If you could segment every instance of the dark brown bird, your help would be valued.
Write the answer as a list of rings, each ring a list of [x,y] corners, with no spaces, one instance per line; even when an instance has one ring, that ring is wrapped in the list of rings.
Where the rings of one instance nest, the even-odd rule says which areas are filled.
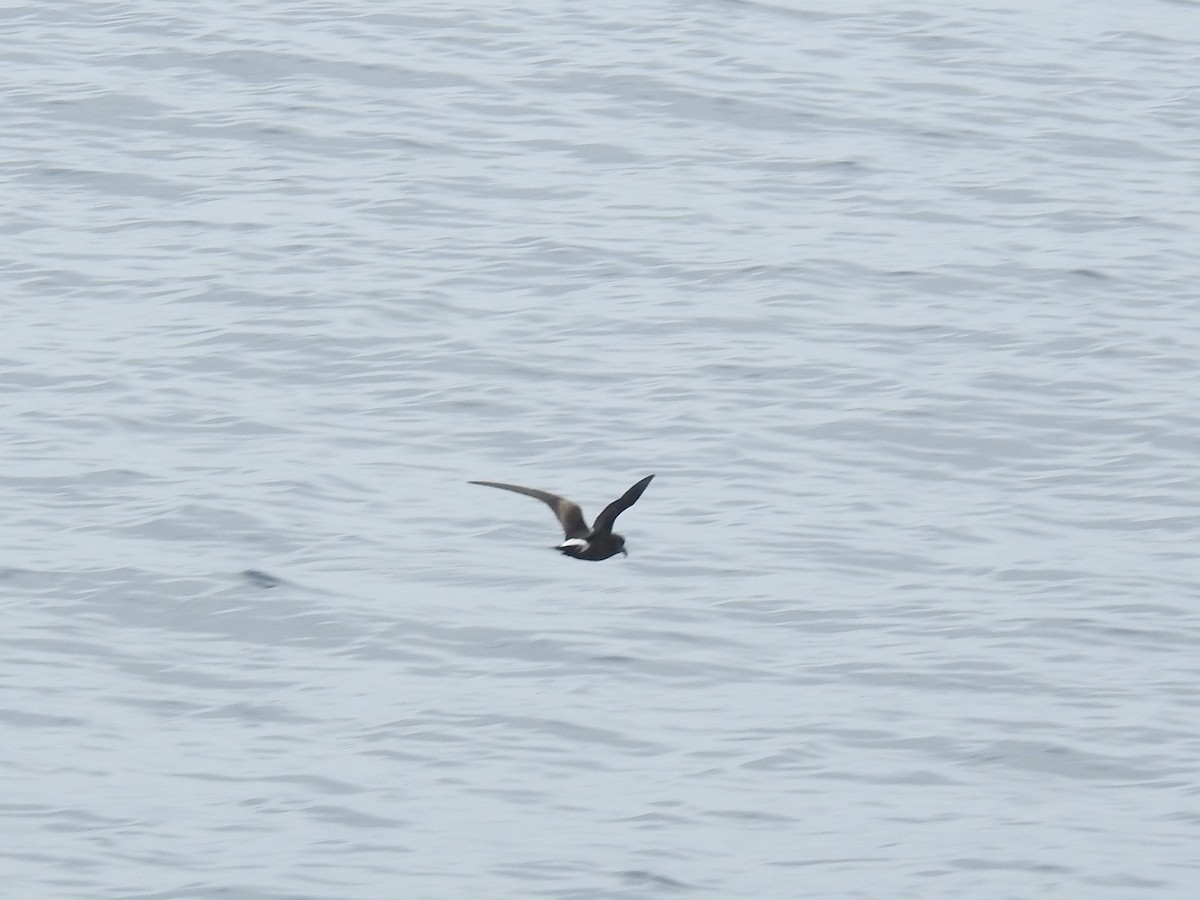
[[[637,482],[620,497],[606,506],[596,518],[593,527],[588,527],[580,506],[560,496],[544,491],[511,484],[486,481],[472,481],[468,483],[493,487],[533,497],[544,502],[555,512],[565,533],[565,541],[553,548],[576,559],[596,561],[607,559],[619,553],[627,555],[624,537],[611,531],[616,518],[638,500],[655,475],[650,475]]]

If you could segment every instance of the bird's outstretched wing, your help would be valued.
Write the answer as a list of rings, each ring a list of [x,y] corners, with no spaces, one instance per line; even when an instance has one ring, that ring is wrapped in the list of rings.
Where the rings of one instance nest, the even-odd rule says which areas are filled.
[[[552,509],[560,522],[566,538],[586,538],[591,532],[586,523],[582,511],[578,505],[560,496],[536,489],[511,484],[486,481],[470,481],[469,483],[492,487],[525,495],[541,500]]]
[[[653,474],[640,480],[631,487],[619,498],[608,505],[596,518],[592,531],[593,536],[607,535],[611,532],[616,518],[638,500],[650,482],[655,476]]]

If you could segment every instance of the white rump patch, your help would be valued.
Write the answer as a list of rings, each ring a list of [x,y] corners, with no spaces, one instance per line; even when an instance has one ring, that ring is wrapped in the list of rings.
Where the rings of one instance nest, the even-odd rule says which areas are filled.
[[[554,549],[563,549],[575,547],[586,549],[589,545],[587,540],[580,538],[573,538],[564,541]]]

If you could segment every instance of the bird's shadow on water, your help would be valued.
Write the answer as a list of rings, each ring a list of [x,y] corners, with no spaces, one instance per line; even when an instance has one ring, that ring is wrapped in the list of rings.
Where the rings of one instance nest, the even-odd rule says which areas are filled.
[[[286,583],[283,579],[260,570],[254,569],[246,569],[239,574],[247,581],[254,586],[266,589],[274,588]]]

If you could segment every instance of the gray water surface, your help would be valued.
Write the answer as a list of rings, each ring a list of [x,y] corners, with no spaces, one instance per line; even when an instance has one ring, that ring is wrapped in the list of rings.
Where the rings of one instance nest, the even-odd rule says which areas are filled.
[[[1197,684],[1200,679],[1200,402],[1198,8],[1190,2],[813,6],[744,2],[643,4],[225,3],[50,3],[6,8],[3,155],[0,544],[0,876],[12,897],[75,900],[380,900],[384,898],[875,898],[926,900],[1193,898],[1200,875]],[[591,513],[648,473],[658,477],[620,523],[631,557],[590,565],[554,555],[555,523],[538,502],[465,482],[507,480],[567,493]]]

